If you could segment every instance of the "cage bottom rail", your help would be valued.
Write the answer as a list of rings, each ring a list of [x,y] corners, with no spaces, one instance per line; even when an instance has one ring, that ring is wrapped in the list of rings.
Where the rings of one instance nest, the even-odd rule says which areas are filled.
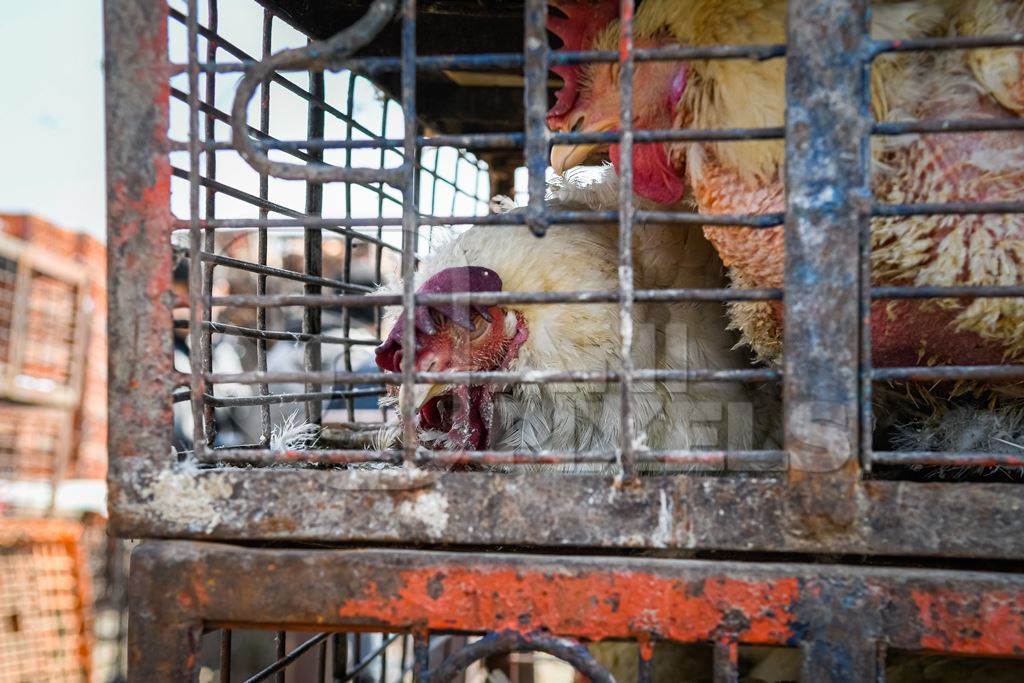
[[[873,681],[886,649],[992,656],[1019,656],[1024,650],[1024,575],[962,570],[634,558],[520,555],[372,549],[356,550],[260,549],[186,541],[147,541],[136,549],[132,561],[129,653],[131,681],[184,680],[194,672],[198,639],[204,628],[245,626],[297,630],[375,630],[411,632],[420,638],[428,632],[483,632],[515,649],[536,649],[555,636],[563,646],[612,639],[715,643],[727,656],[739,644],[799,646],[805,680]],[[416,680],[435,680],[421,666]],[[441,665],[439,671],[454,671],[451,663]],[[727,670],[729,657],[715,665]]]

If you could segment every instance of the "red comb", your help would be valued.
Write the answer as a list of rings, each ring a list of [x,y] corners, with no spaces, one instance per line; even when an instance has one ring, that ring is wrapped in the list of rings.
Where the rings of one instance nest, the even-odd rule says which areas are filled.
[[[619,0],[550,0],[549,6],[556,8],[566,15],[566,19],[549,13],[547,24],[548,30],[563,41],[563,45],[557,51],[580,51],[588,48],[598,33],[618,16]],[[549,128],[557,128],[561,122],[560,119],[572,110],[579,93],[580,65],[558,65],[550,69],[563,78],[564,86],[556,92],[556,102],[547,115]]]

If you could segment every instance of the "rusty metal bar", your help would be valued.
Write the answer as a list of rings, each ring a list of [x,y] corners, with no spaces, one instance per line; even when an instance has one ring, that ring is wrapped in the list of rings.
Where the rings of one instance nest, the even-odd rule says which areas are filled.
[[[620,126],[619,211],[618,267],[620,346],[619,344],[621,433],[618,463],[625,481],[635,477],[635,461],[637,448],[632,406],[634,370],[633,347],[634,278],[632,245],[633,241],[633,99],[634,53],[633,22],[634,0],[621,0],[619,4]]]
[[[735,637],[718,637],[713,643],[713,683],[739,683],[739,644]]]
[[[853,523],[857,514],[853,484],[859,476],[857,464],[860,401],[861,237],[868,220],[868,164],[870,123],[865,99],[863,53],[866,31],[867,0],[825,0],[814,3],[790,3],[788,9],[786,144],[785,182],[786,186],[784,356],[785,446],[790,455],[792,492],[788,495],[793,511],[790,522],[810,535],[826,534]]]
[[[578,667],[592,660],[573,640],[635,639],[655,630],[665,642],[714,641],[723,628],[736,627],[736,643],[758,645],[798,645],[804,652],[804,674],[816,681],[874,680],[878,640],[902,650],[943,652],[955,655],[1016,656],[1024,645],[1024,583],[1018,574],[977,571],[951,571],[899,567],[877,568],[836,564],[749,563],[623,558],[550,557],[525,554],[475,554],[396,550],[274,550],[173,541],[143,543],[132,555],[132,586],[163,585],[175,599],[144,591],[132,605],[130,636],[131,681],[182,680],[194,669],[198,626],[244,624],[295,627],[318,623],[325,629],[381,628],[396,631],[415,628],[415,669],[418,680],[441,680],[465,664],[470,654],[549,647]],[[432,630],[493,633],[485,643],[430,670],[428,633]],[[612,589],[620,599],[607,602],[588,598]],[[580,669],[591,676],[602,671]]]
[[[120,474],[123,463],[140,458],[157,465],[173,439],[170,398],[140,402],[135,387],[145,386],[152,397],[170,397],[173,386],[171,308],[170,296],[171,250],[168,238],[172,223],[169,207],[170,169],[166,154],[168,107],[163,76],[167,58],[167,4],[161,1],[107,0],[104,5],[106,168],[107,206],[108,328],[109,347],[119,349],[109,363],[108,412],[119,417],[108,426],[109,486],[115,492],[125,486]]]
[[[402,351],[406,358],[414,355],[416,347],[415,320],[415,258],[418,240],[417,176],[415,139],[418,132],[418,123],[416,119],[416,0],[402,0],[401,59],[401,93],[404,129],[403,165],[402,260],[402,316],[403,320]],[[418,436],[415,417],[417,408],[414,398],[414,363],[406,360],[401,363],[401,388],[399,411],[404,427],[403,432],[404,459],[408,465],[412,464],[417,450]]]
[[[218,27],[219,16],[217,0],[207,0],[207,20],[212,34],[206,37],[206,61],[215,61],[219,44]],[[201,331],[202,342],[198,350],[203,353],[201,359],[205,372],[213,372],[213,360],[212,332],[206,324],[212,320],[212,307],[203,307],[204,324]],[[190,259],[190,266],[202,271],[202,295],[212,295],[215,263],[198,259]],[[204,409],[202,414],[203,428],[206,438],[206,447],[211,448],[215,445],[217,429],[213,408],[204,402]],[[194,102],[197,107],[203,102],[212,107],[216,101],[216,74],[204,74],[204,99],[189,99],[190,105]],[[216,216],[216,203],[217,191],[215,186],[206,186],[203,217],[212,218]],[[217,166],[217,155],[207,153],[204,158],[205,166],[203,172],[206,178],[216,184]],[[204,115],[203,140],[214,140],[216,123],[210,113]],[[211,253],[215,251],[215,230],[204,228],[202,250]],[[198,51],[193,57],[196,62],[199,58]],[[192,352],[197,353],[197,347],[193,346]],[[202,154],[202,150],[197,150],[197,154]]]
[[[229,627],[221,630],[221,635],[219,651],[219,679],[220,683],[231,683],[232,657],[232,631]]]
[[[206,392],[205,367],[204,358],[210,354],[209,346],[206,342],[202,322],[208,318],[208,311],[205,302],[204,280],[200,256],[203,247],[201,230],[197,224],[200,213],[199,196],[200,180],[199,159],[199,72],[196,66],[198,62],[198,0],[187,0],[187,48],[189,57],[188,90],[189,165],[188,172],[189,200],[189,284],[190,304],[189,308],[190,324],[190,385],[193,422],[193,450],[198,455],[203,455],[208,445],[207,441],[204,396]]]
[[[619,463],[618,451],[457,451],[431,450],[418,452],[414,461],[416,465],[472,466],[537,465],[615,465]],[[353,449],[320,449],[313,451],[293,451],[262,449],[225,448],[209,452],[201,461],[211,464],[220,463],[244,464],[263,467],[291,463],[309,463],[323,465],[335,465],[378,462],[397,466],[402,463],[401,451],[388,450],[376,451]],[[644,451],[637,454],[635,460],[637,464],[654,464],[689,469],[689,471],[780,472],[785,470],[787,457],[784,451],[718,451],[684,450],[680,451]]]
[[[524,150],[525,164],[528,171],[528,201],[526,215],[526,224],[538,237],[545,233],[549,224],[546,215],[544,198],[546,193],[549,143],[549,131],[546,124],[546,115],[548,104],[548,86],[549,54],[547,39],[547,0],[526,0],[524,10],[524,36],[523,55],[524,77],[525,143]]]
[[[1022,487],[990,482],[958,486],[942,482],[864,481],[857,492],[863,511],[852,526],[838,529],[826,539],[794,534],[787,510],[791,491],[784,477],[774,474],[740,477],[646,477],[643,487],[609,495],[609,478],[600,475],[515,472],[432,472],[412,469],[322,470],[296,468],[164,469],[156,480],[148,462],[130,458],[121,464],[120,487],[110,489],[112,522],[121,534],[135,538],[155,535],[210,540],[423,543],[523,546],[589,546],[605,548],[658,548],[815,553],[839,553],[919,557],[1024,558],[1024,535],[1020,516],[1009,512],[1024,506]],[[445,513],[430,525],[424,522],[419,501],[425,495],[424,504],[446,500]],[[179,491],[188,491],[188,510],[218,510],[217,524],[182,513]],[[971,528],[971,534],[934,533],[936,529]],[[258,500],[259,514],[253,514],[253,501]]]
[[[322,230],[317,229],[304,231],[304,270],[306,275],[312,278],[322,278],[323,272]],[[309,180],[306,183],[306,195],[305,214],[313,216],[323,215],[323,184]],[[304,370],[311,375],[322,370],[322,356],[319,342],[314,338],[304,344]],[[320,307],[313,305],[303,307],[302,330],[304,334],[316,336],[322,332],[322,313]],[[324,111],[309,104],[307,111],[307,133],[309,137],[323,137],[325,124]],[[323,71],[309,71],[309,89],[312,99],[325,100],[325,79]],[[306,422],[319,425],[322,415],[322,405],[318,400],[305,403]],[[303,285],[304,296],[319,296],[322,290],[320,284],[307,282]],[[307,383],[305,389],[307,393],[319,392],[322,386],[315,383]],[[323,150],[313,153],[315,164],[323,164]]]
[[[266,228],[259,228],[257,235],[257,269],[256,296],[263,296],[267,295],[268,257],[268,232]],[[269,133],[270,121],[271,90],[269,78],[260,83],[260,111],[259,130],[262,136]],[[270,11],[265,9],[263,13],[261,49],[261,58],[266,59],[272,51],[272,40],[274,16]],[[269,445],[272,434],[272,424],[269,404],[260,407],[260,418],[261,424],[260,443],[263,447]],[[267,368],[267,338],[256,338],[256,350],[257,370],[265,372]],[[256,309],[256,329],[258,335],[266,334],[267,326],[267,308],[259,305]],[[259,198],[265,202],[269,196],[269,176],[265,173],[259,173]],[[262,382],[257,388],[259,395],[264,397],[269,395],[269,386]],[[262,205],[259,210],[259,218],[265,221],[268,217],[268,210]],[[204,254],[204,259],[213,256]]]

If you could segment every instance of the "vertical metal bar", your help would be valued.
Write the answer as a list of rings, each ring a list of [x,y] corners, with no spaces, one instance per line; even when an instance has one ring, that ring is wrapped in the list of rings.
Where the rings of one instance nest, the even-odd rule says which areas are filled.
[[[318,645],[317,662],[317,683],[326,683],[327,656],[328,640],[326,638]]]
[[[409,635],[403,635],[400,637],[401,647],[400,666],[401,680],[404,680],[404,676],[408,665],[409,643]]]
[[[417,446],[417,436],[415,423],[414,386],[415,325],[414,280],[415,257],[418,241],[416,141],[417,128],[415,91],[416,83],[416,0],[403,0],[401,40],[401,94],[404,122],[404,160],[403,213],[402,268],[403,286],[402,299],[404,323],[402,342],[402,399],[400,403],[400,411],[404,429],[403,437],[404,459],[407,466],[412,466]]]
[[[382,274],[383,255],[384,251],[382,244],[384,232],[382,225],[378,225],[376,234],[377,242],[375,246],[374,271],[374,284],[378,286],[383,283]],[[376,339],[383,339],[383,309],[379,307],[374,307],[374,326]],[[378,218],[382,217],[384,200],[384,184],[380,183],[379,188],[377,214]],[[386,131],[388,110],[392,100],[386,99],[384,106],[384,126]],[[387,421],[387,408],[380,406],[381,421]],[[350,420],[354,422],[354,403],[350,400],[349,407]],[[382,167],[386,160],[385,148],[380,150],[380,160]],[[349,203],[345,202],[347,208]]]
[[[531,230],[538,235],[543,235],[547,228],[544,199],[546,190],[546,172],[548,167],[549,133],[546,123],[546,113],[548,101],[548,73],[547,0],[526,0],[524,35],[524,63],[525,75],[524,97],[526,142],[524,150],[528,172],[528,197],[527,222]]]
[[[219,679],[220,683],[230,683],[231,675],[231,668],[232,630],[224,627],[221,631],[221,637],[219,657]]]
[[[413,683],[419,683],[425,680],[428,674],[429,668],[430,640],[429,633],[422,632],[414,634],[413,639]]]
[[[787,501],[793,523],[812,536],[820,537],[851,524],[856,514],[853,484],[859,476],[857,457],[859,410],[860,239],[870,212],[867,160],[870,126],[863,97],[863,58],[865,51],[867,0],[825,0],[813,3],[790,3],[788,12],[786,154],[787,209],[785,227],[785,442],[791,464],[790,481],[796,489]]]
[[[347,233],[345,237],[345,246],[343,282],[351,282],[351,254],[353,242],[351,234]],[[348,83],[346,102],[346,112],[350,117],[354,116],[354,96],[356,75],[350,72]],[[342,310],[343,318],[343,334],[344,338],[350,338],[351,324],[351,314],[350,307],[346,306]],[[346,343],[343,348],[345,371],[352,372],[352,366],[351,343]],[[346,407],[347,419],[351,422],[355,422],[354,403],[354,397],[348,395],[346,399]],[[351,183],[345,183],[346,217],[352,217],[351,204]],[[383,201],[384,183],[378,183],[378,218],[382,212],[381,207]],[[387,99],[382,106],[382,137],[384,137],[384,129],[386,125]],[[353,126],[350,122],[346,127],[346,140],[351,141],[353,134]],[[350,147],[345,153],[345,166],[350,168],[352,152]],[[385,149],[380,150],[381,158],[381,166],[383,167]],[[355,386],[350,384],[344,387],[348,390],[352,390]]]
[[[190,265],[189,272],[190,348],[190,381],[193,427],[193,449],[197,457],[206,453],[203,415],[204,415],[206,384],[204,369],[206,365],[202,322],[207,316],[203,289],[204,281],[201,260],[202,235],[199,225],[199,156],[200,152],[198,91],[199,85],[197,0],[188,0],[187,9],[188,89],[188,101],[189,208]]]
[[[204,98],[210,109],[205,113],[204,140],[212,143],[215,138],[215,119],[212,112],[216,105],[216,74],[208,71],[204,76],[205,91]],[[206,63],[215,63],[218,49],[217,39],[218,23],[218,0],[208,0],[207,5],[208,12],[207,25],[211,35],[206,36]],[[215,445],[216,435],[215,411],[211,405],[206,405],[202,417],[206,434],[206,445],[211,448]],[[205,372],[212,372],[212,328],[204,324],[202,331],[202,348],[210,350],[203,359]],[[197,266],[201,265],[203,272],[203,294],[212,294],[215,267],[215,263],[192,261]],[[216,218],[216,191],[214,187],[208,186],[203,189],[205,197],[204,217],[208,220]],[[205,151],[205,174],[208,179],[216,180],[217,154],[212,151]],[[215,252],[215,231],[209,228],[204,230],[204,251],[211,254]],[[213,313],[207,306],[204,311],[204,322],[209,322]]]
[[[175,586],[177,599],[167,600],[165,594],[152,588],[156,585],[166,585],[169,568],[161,556],[160,541],[148,541],[134,548],[131,556],[128,592],[128,683],[149,683],[153,681],[195,681],[199,672],[197,653],[202,629],[202,618],[192,610],[198,603],[196,595],[182,585]],[[181,568],[175,565],[174,569],[185,569],[187,562]]]
[[[718,638],[714,643],[713,656],[713,683],[737,683],[739,676],[738,664],[739,660],[739,646],[735,637]]]
[[[265,134],[269,133],[271,92],[270,77],[261,82],[260,91],[260,112],[259,131]],[[261,59],[265,59],[272,52],[272,32],[274,16],[269,10],[264,10],[261,53]],[[269,404],[260,405],[261,426],[260,445],[265,448],[270,442],[272,428],[270,408]],[[264,227],[259,227],[257,234],[257,258],[260,265],[266,265],[268,258],[268,230]],[[259,337],[256,341],[257,370],[261,372],[267,372],[267,341]],[[267,200],[269,196],[269,176],[262,171],[259,176],[259,195],[261,200]],[[267,309],[263,307],[256,307],[256,328],[262,332],[267,330]],[[257,275],[256,292],[258,296],[265,296],[267,292],[267,275],[261,272]],[[269,396],[269,385],[261,382],[258,386],[259,396]],[[261,222],[267,219],[269,212],[262,204],[259,209],[259,217]]]
[[[621,149],[619,199],[619,286],[621,390],[621,439],[617,452],[618,464],[625,479],[632,479],[635,475],[635,449],[634,426],[632,410],[633,373],[634,367],[632,356],[633,336],[633,262],[632,250],[633,187],[633,129],[632,125],[634,60],[633,51],[633,22],[634,0],[620,0],[620,33],[619,37]]]
[[[323,71],[311,71],[309,75],[309,89],[312,97],[308,107],[308,123],[307,134],[309,139],[323,139],[325,126],[325,114],[323,108],[313,102],[322,101],[325,95],[325,79]],[[322,228],[307,228],[304,233],[305,255],[305,273],[319,277],[323,275]],[[323,184],[307,181],[305,214],[312,216],[322,215]],[[321,345],[319,341],[311,340],[306,342],[304,357],[304,368],[307,373],[318,372],[322,369]],[[307,305],[304,309],[302,329],[305,334],[319,335],[322,327],[322,311],[319,307]],[[306,402],[306,421],[319,425],[322,420],[322,402],[318,399]],[[304,292],[308,297],[321,294],[321,285],[305,283]],[[309,154],[318,162],[323,161],[323,150],[309,150]],[[321,384],[307,384],[305,390],[311,393],[321,391]]]
[[[287,633],[283,631],[278,631],[275,635],[275,648],[276,662],[281,660],[287,655],[287,649],[286,645]],[[275,674],[275,679],[276,683],[285,683],[286,673],[283,669]]]
[[[638,656],[637,683],[652,683],[654,674],[653,669],[654,644],[649,637],[638,638]]]

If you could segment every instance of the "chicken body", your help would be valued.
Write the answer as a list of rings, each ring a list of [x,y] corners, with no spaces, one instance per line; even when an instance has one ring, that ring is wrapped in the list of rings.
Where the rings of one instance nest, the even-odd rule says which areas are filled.
[[[915,216],[872,220],[874,284],[991,285],[1020,284],[1024,259],[1024,215],[972,215],[966,216]],[[1024,133],[1018,132],[910,135],[876,140],[873,145],[872,188],[879,203],[985,202],[1018,200],[1024,192]],[[1021,50],[1002,49],[882,55],[873,65],[872,108],[876,120],[995,118],[1024,112]],[[997,363],[1024,356],[1024,302],[1018,299],[875,301],[872,310],[872,342],[875,365],[915,365],[921,363]],[[714,128],[780,126],[784,119],[785,61],[695,61],[658,67],[637,66],[637,98],[663,103],[657,116],[640,103],[635,128],[661,127],[668,116],[673,127]],[[665,155],[699,211],[710,215],[771,213],[785,210],[781,141],[667,144]],[[765,44],[785,42],[785,0],[648,0],[639,6],[634,23],[638,44]],[[908,38],[927,35],[1006,34],[1021,30],[1024,4],[1018,1],[974,0],[967,2],[907,2],[878,4],[873,10],[872,34],[879,38]],[[781,228],[762,230],[731,227],[707,227],[705,233],[729,269],[735,287],[780,287],[783,283],[784,250]],[[573,109],[548,120],[552,128],[605,129],[617,127],[618,91],[615,73],[606,64],[588,68]],[[732,305],[729,314],[745,340],[765,361],[776,362],[781,356],[781,303],[745,302]],[[655,200],[670,195],[671,184],[644,183],[641,173],[634,188],[638,194]],[[614,22],[595,38],[593,48],[610,49],[619,31]],[[557,165],[570,165],[583,155],[562,150],[552,155]],[[640,146],[633,163],[651,165],[656,154]]]
[[[422,410],[431,399],[459,404],[460,387],[435,388],[419,406],[421,440],[435,448],[531,451],[612,451],[621,445],[620,387],[613,383],[519,384],[478,397],[488,405],[478,412],[487,419],[479,439],[464,440],[456,424],[460,406],[452,405],[440,423]],[[418,287],[449,270],[471,266],[496,272],[503,292],[614,291],[618,286],[618,231],[615,225],[553,226],[543,238],[534,237],[526,227],[473,227],[424,260],[417,275]],[[735,383],[634,382],[632,404],[639,447],[655,450],[706,448],[752,448],[764,445],[772,428],[770,421],[753,422],[755,400],[761,406],[763,392]],[[620,318],[618,304],[510,304],[491,313],[504,319],[507,338],[524,329],[526,336],[507,363],[475,362],[469,352],[431,369],[602,372],[619,369]],[[713,303],[637,303],[632,317],[634,367],[643,369],[738,368],[749,365],[743,354],[734,349],[736,339],[727,329],[723,306]],[[670,226],[638,225],[635,230],[635,286],[642,289],[721,286],[724,271],[713,249],[699,233]],[[550,208],[579,209],[602,205],[616,190],[568,183],[553,186]],[[417,330],[417,343],[426,350],[454,329],[442,319],[433,331]],[[378,364],[385,369],[397,370],[393,331],[384,353],[378,352]],[[425,369],[424,350],[417,352],[416,368]],[[572,471],[587,469],[575,464]]]

